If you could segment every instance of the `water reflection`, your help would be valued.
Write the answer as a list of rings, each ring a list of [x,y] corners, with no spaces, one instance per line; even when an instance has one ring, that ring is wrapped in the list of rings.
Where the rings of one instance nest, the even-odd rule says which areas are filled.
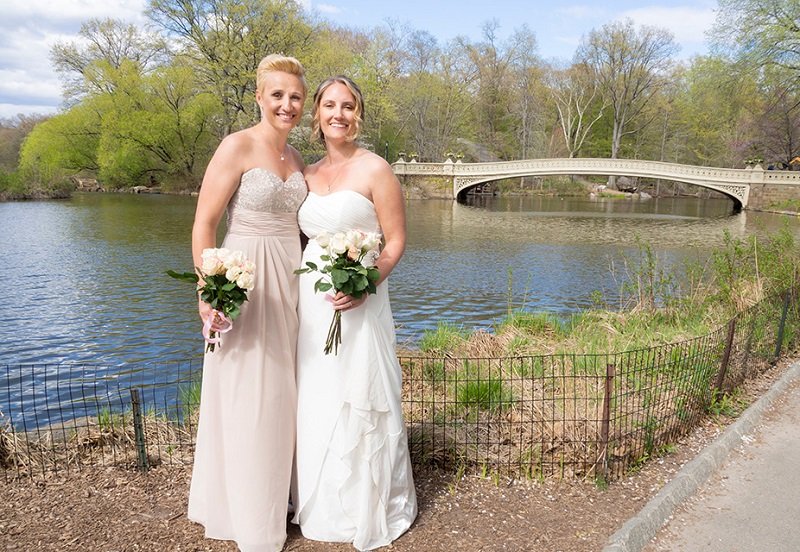
[[[764,213],[744,212],[733,215],[731,201],[674,198],[645,201],[515,197],[483,198],[468,206],[445,200],[409,201],[408,206],[408,245],[406,255],[391,278],[392,299],[400,342],[412,343],[443,319],[472,328],[488,328],[505,313],[509,305],[566,314],[590,306],[592,291],[599,290],[613,301],[620,284],[610,274],[610,264],[637,252],[637,239],[649,244],[666,265],[681,270],[682,263],[721,243],[725,230],[735,236],[775,231],[785,219]],[[188,269],[191,265],[189,242],[195,201],[190,197],[113,194],[79,194],[67,202],[0,203],[3,263],[13,297],[0,330],[0,363],[54,363],[66,361],[119,365],[191,358],[200,352],[196,314],[188,287],[163,275],[167,268]]]
[[[112,194],[78,194],[69,201],[0,203],[1,243],[6,300],[0,332],[0,365],[9,366],[4,377],[0,372],[0,404],[10,415],[25,404],[43,404],[49,389],[86,391],[85,378],[101,375],[104,382],[122,385],[131,378],[170,381],[178,376],[180,361],[198,357],[203,348],[191,288],[164,275],[165,269],[190,269],[190,236],[195,200],[189,197]],[[599,289],[613,305],[621,283],[611,274],[610,265],[638,252],[637,239],[648,243],[664,264],[680,273],[685,260],[701,258],[722,242],[725,231],[735,236],[773,232],[786,223],[798,232],[798,219],[754,212],[732,213],[731,202],[682,198],[636,201],[512,197],[482,199],[468,206],[445,200],[409,201],[407,253],[391,277],[392,303],[401,344],[413,345],[425,329],[432,329],[443,319],[469,328],[490,328],[511,306],[566,314],[590,307],[592,292]],[[33,407],[43,419],[52,419],[61,404]],[[14,375],[18,364],[37,364],[23,375]]]
[[[592,306],[592,293],[599,290],[612,305],[617,301],[622,282],[615,279],[610,266],[638,253],[637,240],[650,245],[665,267],[682,274],[686,261],[701,259],[713,248],[721,244],[726,231],[735,236],[775,231],[785,221],[772,214],[745,212],[734,214],[731,201],[672,198],[646,201],[527,197],[480,198],[468,206],[449,201],[413,201],[409,203],[409,240],[405,259],[392,277],[392,295],[399,336],[413,343],[422,330],[435,328],[439,320],[449,320],[469,328],[490,328],[511,306],[565,314]]]

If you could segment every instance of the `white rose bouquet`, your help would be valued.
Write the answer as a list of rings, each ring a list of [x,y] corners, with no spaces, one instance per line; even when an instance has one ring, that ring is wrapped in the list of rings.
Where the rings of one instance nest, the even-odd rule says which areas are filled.
[[[356,230],[331,234],[322,232],[313,240],[326,251],[320,258],[327,263],[320,268],[314,262],[306,262],[306,267],[298,269],[294,273],[300,274],[319,271],[323,276],[315,283],[315,292],[326,292],[332,289],[357,299],[376,292],[376,283],[380,276],[379,272],[374,266],[379,253],[381,236],[373,232],[364,232]],[[341,311],[335,309],[323,352],[338,354],[338,347],[341,343]]]
[[[253,289],[255,280],[255,264],[248,260],[242,252],[229,250],[224,248],[207,248],[202,253],[202,265],[193,272],[178,273],[171,270],[166,271],[168,275],[177,279],[194,283],[200,293],[200,298],[212,307],[211,313],[205,321],[202,333],[207,344],[205,352],[214,351],[216,345],[221,343],[221,335],[231,330],[233,326],[233,320],[239,316],[241,306],[247,299],[247,292]],[[204,285],[198,284],[202,275]]]

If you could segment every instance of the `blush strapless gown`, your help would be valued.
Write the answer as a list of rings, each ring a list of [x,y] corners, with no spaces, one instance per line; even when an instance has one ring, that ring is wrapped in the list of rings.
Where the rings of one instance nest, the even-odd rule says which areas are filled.
[[[199,424],[188,508],[188,518],[204,525],[207,538],[234,540],[242,552],[276,552],[283,548],[286,537],[287,508],[293,462],[296,406],[295,357],[298,322],[297,310],[298,282],[294,270],[300,266],[301,255],[297,211],[306,195],[306,186],[301,172],[294,173],[285,182],[271,172],[256,167],[243,174],[239,188],[227,206],[228,230],[222,247],[241,251],[256,264],[255,288],[250,291],[232,330],[223,335],[222,346],[204,356]]]

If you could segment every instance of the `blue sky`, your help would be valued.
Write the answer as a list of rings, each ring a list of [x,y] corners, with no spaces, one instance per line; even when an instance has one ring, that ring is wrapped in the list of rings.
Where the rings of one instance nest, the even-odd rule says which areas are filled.
[[[603,2],[586,0],[556,2],[540,0],[406,0],[399,2],[376,0],[303,0],[303,6],[321,17],[343,25],[369,29],[391,19],[415,29],[430,31],[442,44],[459,35],[479,40],[484,22],[496,19],[500,26],[498,35],[502,39],[524,24],[536,35],[539,54],[546,59],[570,59],[583,34],[612,21],[631,18],[635,23],[660,26],[671,31],[682,48],[678,56],[685,59],[707,52],[705,33],[714,23],[717,0],[607,0]],[[61,87],[57,76],[50,68],[48,53],[54,42],[74,39],[82,21],[92,17],[114,17],[143,25],[146,0],[0,0],[0,118],[11,117],[19,113],[55,113],[61,105]]]

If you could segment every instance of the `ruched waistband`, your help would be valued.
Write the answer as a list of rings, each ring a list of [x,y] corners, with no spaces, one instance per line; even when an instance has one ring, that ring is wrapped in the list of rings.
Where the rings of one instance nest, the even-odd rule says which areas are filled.
[[[238,208],[233,212],[228,214],[228,233],[245,236],[261,236],[294,237],[298,236],[300,232],[296,213],[275,213],[249,210]]]

